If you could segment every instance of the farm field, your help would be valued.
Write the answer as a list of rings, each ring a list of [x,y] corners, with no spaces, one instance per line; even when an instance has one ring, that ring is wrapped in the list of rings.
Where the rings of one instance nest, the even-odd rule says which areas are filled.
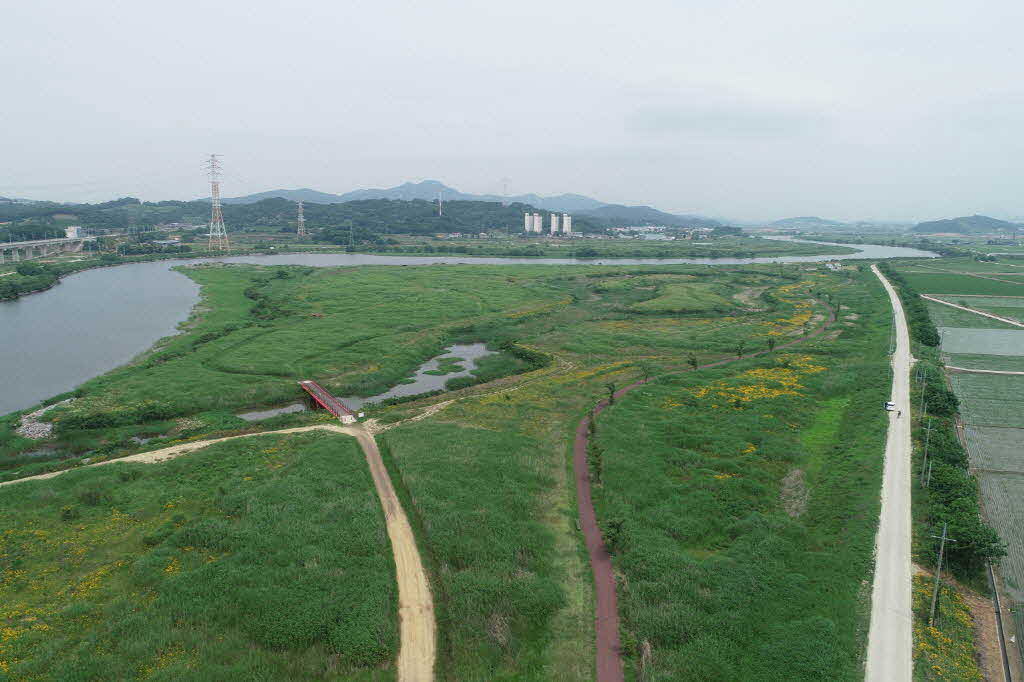
[[[1024,519],[1020,502],[1024,499],[1024,474],[986,474],[979,477],[981,495],[985,508],[986,515],[1001,533],[1007,543],[1007,555],[1000,561],[1000,571],[1010,595],[1015,602],[1024,602],[1024,543],[1021,536],[1021,530]]]
[[[1024,505],[1024,470],[1020,454],[1024,451],[1024,376],[953,372],[948,373],[948,381],[959,402],[959,412],[964,425],[963,435],[970,467],[974,471],[983,515],[1005,544],[1007,553],[995,565],[1006,591],[1004,598],[1013,612],[1019,614],[1024,597],[1024,534],[1021,516]],[[940,331],[942,360],[949,366],[998,371],[1024,371],[1024,330],[1001,328],[975,315],[968,317],[949,314],[949,307],[928,303],[928,309]],[[1012,318],[1021,318],[1024,295],[1018,290],[1024,279],[1018,275],[992,274],[1004,283],[961,275],[935,275],[912,272],[900,266],[909,282],[921,293],[941,293],[944,300]],[[1016,636],[1019,649],[1024,619],[1015,615]],[[1011,272],[1015,269],[1001,262],[993,265],[1002,268],[999,272]]]
[[[938,327],[988,329],[1020,329],[1013,325],[977,314],[931,301],[926,301],[926,306],[931,318]],[[975,307],[968,303],[963,304],[958,300],[952,302],[958,305],[966,305],[970,307]]]
[[[12,679],[393,679],[389,665],[397,650],[396,593],[393,564],[381,509],[361,451],[353,438],[316,434],[251,438],[212,445],[206,449],[162,464],[122,464],[70,472],[57,478],[0,486],[0,632],[0,677]]]
[[[946,358],[946,365],[971,369],[979,369],[1005,371],[1019,371],[1024,372],[1024,355],[1016,356],[1007,356],[976,354],[944,354]]]
[[[1024,356],[1024,329],[959,328],[955,327],[940,327],[939,330],[942,341],[942,352],[953,354],[993,355],[1006,356]]]
[[[981,261],[960,257],[958,258],[944,258],[924,266],[910,266],[917,270],[934,272],[938,270],[953,272],[965,272],[985,274],[1010,273],[1017,271],[1024,275],[1024,260],[1003,259],[995,262]]]
[[[910,285],[920,293],[927,294],[943,294],[947,295],[966,294],[1001,296],[1024,296],[1024,281],[1001,281],[968,275],[924,272],[907,270],[901,267]]]
[[[996,427],[967,425],[964,431],[973,467],[982,470],[991,470],[1024,474],[1024,450],[1020,450],[1021,436],[1018,429],[1011,427]]]
[[[965,425],[1007,426],[1024,429],[1024,376],[965,373],[952,373],[949,378],[954,391],[962,403],[960,411]]]
[[[445,394],[366,408],[386,431],[376,436],[430,576],[438,623],[438,679],[592,679],[594,654],[592,578],[578,528],[569,451],[578,421],[599,399],[639,378],[671,373],[643,390],[678,390],[692,380],[764,383],[770,390],[751,411],[724,402],[717,412],[689,405],[651,412],[691,430],[703,425],[732,448],[723,414],[735,419],[740,451],[701,452],[725,473],[749,464],[750,474],[712,481],[729,494],[719,500],[716,488],[701,494],[714,505],[689,507],[667,497],[658,524],[715,529],[689,542],[699,575],[710,576],[722,560],[732,570],[700,587],[709,615],[728,624],[712,650],[690,649],[703,659],[679,668],[682,652],[633,622],[624,591],[622,616],[630,634],[627,664],[634,670],[645,638],[654,644],[657,680],[724,660],[751,679],[776,679],[777,671],[795,669],[795,679],[809,679],[834,663],[851,680],[867,624],[856,593],[870,566],[885,419],[855,408],[858,401],[880,402],[887,390],[888,305],[873,275],[849,267],[832,273],[820,266],[716,268],[528,265],[394,268],[197,267],[187,271],[203,285],[203,302],[185,330],[131,365],[85,384],[72,402],[46,413],[56,427],[52,438],[36,442],[14,435],[18,414],[0,420],[0,477],[13,478],[195,439],[317,422],[319,413],[287,414],[251,424],[233,416],[248,407],[280,405],[297,399],[296,378],[314,378],[337,391],[372,392],[399,382],[422,362],[453,343],[482,342],[499,352],[480,376],[455,380]],[[393,608],[378,628],[379,639],[356,646],[368,656],[349,664],[329,637],[290,650],[269,678],[294,679],[345,674],[389,677],[396,648]],[[650,458],[662,452],[661,422],[640,420],[620,428],[602,422],[633,413],[631,394],[599,419],[600,440],[620,431],[621,441],[609,442],[598,498],[612,492],[614,449],[631,440],[653,486],[675,486],[673,470]],[[750,548],[766,541],[784,548],[779,561],[758,566],[774,596],[794,604],[774,612],[759,602],[748,613],[734,613],[738,576],[749,573]],[[394,604],[394,579],[385,535],[375,529],[381,544],[379,582],[358,584],[372,604],[358,613],[379,614]],[[829,332],[793,347],[698,374],[685,374],[691,364],[730,359],[800,340],[827,319],[829,299],[844,306]],[[308,513],[317,530],[293,522],[288,539],[307,553],[324,533],[352,536],[345,519]],[[160,466],[187,482],[193,468],[228,456],[213,448]],[[795,664],[773,652],[765,665],[737,635],[744,629],[758,633],[765,652],[797,647]],[[45,483],[59,487],[84,477],[116,477],[119,466],[70,473]],[[240,494],[252,474],[242,470],[231,483],[209,483],[218,496]],[[294,455],[273,476],[318,460],[296,445]],[[676,570],[664,562],[651,566],[650,581],[675,580]],[[194,590],[209,594],[217,584],[201,571],[188,580]],[[618,511],[603,506],[597,511],[607,533],[615,533]],[[631,499],[638,481],[615,479],[614,494]],[[630,576],[636,560],[621,547],[615,556]],[[817,599],[824,605],[794,620],[795,613]],[[112,608],[108,592],[96,593],[97,608]],[[835,440],[848,426],[858,434],[853,442]],[[66,598],[57,590],[53,609],[65,608]],[[312,590],[334,589],[325,575]],[[140,481],[153,481],[153,469],[141,469]],[[132,513],[118,497],[111,498],[119,510]],[[313,670],[314,661],[339,666]],[[115,414],[113,425],[96,420]]]

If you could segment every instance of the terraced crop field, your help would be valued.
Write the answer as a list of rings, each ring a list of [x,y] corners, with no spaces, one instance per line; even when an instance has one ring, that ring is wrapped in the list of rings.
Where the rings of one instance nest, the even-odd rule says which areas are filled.
[[[972,466],[977,469],[1024,474],[1024,451],[1021,447],[1022,434],[1019,429],[1015,428],[966,425],[965,434]]]

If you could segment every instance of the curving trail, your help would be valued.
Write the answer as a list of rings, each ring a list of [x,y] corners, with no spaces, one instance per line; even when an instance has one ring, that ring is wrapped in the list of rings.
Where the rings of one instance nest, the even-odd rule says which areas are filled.
[[[219,442],[265,435],[275,435],[323,430],[355,437],[364,452],[384,514],[395,563],[399,597],[400,647],[397,663],[398,682],[424,682],[433,678],[433,669],[436,653],[436,628],[433,603],[428,580],[419,555],[413,532],[392,484],[373,436],[360,425],[342,427],[329,424],[323,424],[247,434],[193,442],[88,465],[98,466],[124,462],[156,463],[166,461]],[[59,471],[0,483],[0,487],[25,481],[48,479],[66,473]]]
[[[621,654],[616,586],[611,557],[600,533],[593,504],[587,457],[589,424],[610,404],[606,398],[596,404],[592,411],[578,423],[573,450],[573,465],[576,482],[578,514],[592,568],[595,591],[596,682],[623,682],[624,676]],[[804,336],[776,346],[775,350],[782,350],[823,334],[836,320],[836,311],[819,300],[829,310],[829,316],[822,326]],[[767,354],[771,351],[764,350],[750,353],[742,358],[730,358],[667,374],[678,373],[716,367]],[[616,399],[656,378],[635,381],[614,393]]]

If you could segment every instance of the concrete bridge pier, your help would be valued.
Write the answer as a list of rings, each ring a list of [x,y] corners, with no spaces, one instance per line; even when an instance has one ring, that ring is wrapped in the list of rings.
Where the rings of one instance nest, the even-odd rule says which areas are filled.
[[[62,252],[81,252],[87,239],[92,241],[93,237],[78,237],[16,242],[0,243],[0,264],[23,261],[51,255]]]

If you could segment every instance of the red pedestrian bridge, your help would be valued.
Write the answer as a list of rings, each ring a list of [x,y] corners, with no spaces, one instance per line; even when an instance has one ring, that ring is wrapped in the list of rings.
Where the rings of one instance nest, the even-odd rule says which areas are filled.
[[[338,418],[343,423],[354,423],[358,417],[338,398],[314,381],[310,380],[298,381],[300,387],[308,393],[318,405],[325,409]]]

